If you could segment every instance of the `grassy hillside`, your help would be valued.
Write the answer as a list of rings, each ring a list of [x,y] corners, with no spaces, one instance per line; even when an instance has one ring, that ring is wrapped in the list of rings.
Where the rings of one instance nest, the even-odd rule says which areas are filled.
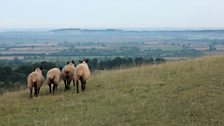
[[[40,97],[31,99],[29,99],[29,94],[28,89],[15,92],[9,92],[0,97],[0,126],[25,125],[29,126],[32,125],[36,126],[38,125],[51,126],[84,125],[88,126],[91,125],[95,126],[100,125],[118,125],[122,126],[137,125],[170,125],[174,126],[187,125],[203,126],[208,125],[224,125],[224,56],[214,56],[212,57],[205,57],[193,60],[168,63],[167,64],[148,66],[143,66],[124,70],[102,71],[93,73],[91,78],[87,84],[87,91],[76,94],[74,86],[69,92],[63,93],[63,84],[61,84],[58,91],[55,96],[48,94],[48,89],[45,85],[41,90]]]

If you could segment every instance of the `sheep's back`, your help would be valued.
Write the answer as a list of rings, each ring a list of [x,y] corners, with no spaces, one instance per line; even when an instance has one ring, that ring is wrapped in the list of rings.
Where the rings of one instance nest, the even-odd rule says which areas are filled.
[[[67,64],[67,65],[63,67],[62,71],[65,73],[69,73],[73,72],[75,67],[74,66],[73,64]]]
[[[56,77],[62,76],[61,75],[61,71],[57,68],[52,68],[54,69],[49,70],[47,74],[47,78],[49,78],[49,76]]]
[[[48,81],[52,79],[56,82],[59,82],[61,77],[61,73],[60,69],[56,68],[52,68],[54,69],[49,70],[47,74],[47,79]]]
[[[75,68],[73,64],[69,64],[63,67],[65,68],[62,69],[61,78],[64,80],[66,80],[68,76],[69,81],[70,80],[72,80],[74,75],[74,72]]]
[[[90,72],[87,64],[82,64],[84,63],[80,64],[76,67],[76,73],[78,77],[82,77],[85,81],[86,80],[89,78],[90,74]]]
[[[28,87],[30,88],[35,84],[33,83],[39,84],[36,86],[40,86],[42,83],[44,79],[42,75],[40,73],[36,72],[31,72],[33,73],[30,73],[27,79],[28,83]]]

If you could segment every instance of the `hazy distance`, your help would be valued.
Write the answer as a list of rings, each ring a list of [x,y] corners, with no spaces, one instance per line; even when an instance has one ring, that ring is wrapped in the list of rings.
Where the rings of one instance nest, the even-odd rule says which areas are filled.
[[[103,28],[136,29],[224,29],[224,1],[222,0],[152,0],[84,0],[11,0],[0,0],[0,29],[22,29],[27,28],[31,29],[54,28],[93,28]]]

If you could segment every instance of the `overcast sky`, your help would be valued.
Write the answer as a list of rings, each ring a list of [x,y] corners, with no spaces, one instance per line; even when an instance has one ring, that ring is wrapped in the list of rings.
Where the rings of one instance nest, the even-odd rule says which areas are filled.
[[[0,0],[0,28],[62,28],[68,27],[81,28],[220,28],[224,29],[224,0]]]

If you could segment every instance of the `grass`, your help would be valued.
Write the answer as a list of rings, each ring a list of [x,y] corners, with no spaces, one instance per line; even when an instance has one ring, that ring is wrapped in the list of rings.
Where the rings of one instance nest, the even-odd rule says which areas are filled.
[[[63,84],[60,85],[58,91],[55,96],[49,95],[47,85],[41,89],[41,95],[37,98],[29,99],[29,93],[28,89],[15,92],[8,92],[0,96],[0,126],[20,125],[25,126],[35,125],[48,126],[61,126],[74,125],[78,126],[113,125],[119,126],[140,125],[168,125],[175,126],[185,125],[189,126],[224,125],[224,64],[224,56],[211,56],[190,60],[182,61],[150,66],[143,66],[120,70],[100,71],[93,73],[90,79],[87,83],[87,91],[76,94],[74,85],[69,92],[63,92]]]

